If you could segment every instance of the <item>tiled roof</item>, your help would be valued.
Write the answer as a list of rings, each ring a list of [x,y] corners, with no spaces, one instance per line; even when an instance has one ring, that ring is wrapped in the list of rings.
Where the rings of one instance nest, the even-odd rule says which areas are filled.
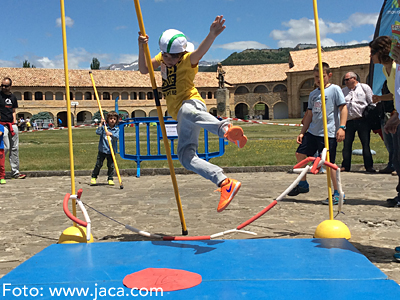
[[[317,49],[309,49],[305,50],[289,52],[295,67],[289,69],[289,63],[279,64],[245,65],[233,66],[222,66],[226,73],[225,77],[226,81],[232,84],[240,84],[266,82],[283,81],[287,79],[286,72],[295,72],[312,70],[318,61],[317,53]],[[13,79],[13,86],[42,87],[65,87],[64,69],[19,68],[0,68],[0,78],[9,77]],[[151,84],[149,75],[143,75],[138,71],[122,71],[100,70],[92,70],[96,87],[128,87],[151,88]],[[369,55],[369,47],[361,47],[342,50],[322,52],[322,60],[328,62],[332,68],[349,65],[369,64],[370,60]],[[89,70],[69,70],[69,83],[71,87],[92,87],[92,83],[89,75]],[[216,72],[200,72],[196,75],[195,82],[195,87],[218,87],[218,81],[216,78]],[[156,71],[155,75],[157,86],[161,88],[161,77],[160,72]]]
[[[330,65],[331,68],[336,68],[342,66],[348,66],[366,64],[370,64],[370,50],[368,46],[367,47],[363,47],[346,49],[333,51],[322,51],[322,60]],[[318,57],[317,48],[298,51],[294,51],[290,53],[294,66],[289,72],[293,72],[306,71],[313,70],[314,66],[318,63]]]
[[[51,69],[29,68],[0,68],[0,78],[9,77],[13,80],[13,86],[46,87],[65,87],[65,74],[63,69]],[[99,70],[92,70],[94,80],[96,87],[151,87],[150,75],[143,75],[138,71],[121,71]],[[89,74],[89,70],[69,70],[69,84],[73,87],[92,87],[91,79]],[[218,87],[218,82],[215,72],[199,72],[196,76],[195,85],[199,87]],[[156,71],[155,76],[158,87],[161,87],[161,77],[160,72]]]
[[[290,70],[287,62],[283,64],[273,64],[251,65],[229,66],[223,66],[224,71],[226,72],[225,79],[228,82],[232,84],[265,82],[282,81],[287,79],[286,72]]]

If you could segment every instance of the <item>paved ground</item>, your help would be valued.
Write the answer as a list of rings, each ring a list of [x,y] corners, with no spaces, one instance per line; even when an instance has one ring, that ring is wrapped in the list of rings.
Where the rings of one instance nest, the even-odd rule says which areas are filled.
[[[28,177],[23,180],[7,180],[7,184],[0,186],[0,254],[0,277],[46,247],[57,242],[63,230],[71,226],[72,222],[67,218],[62,209],[62,202],[65,194],[71,192],[71,179],[67,176],[53,176],[49,177]],[[386,198],[394,196],[397,178],[390,175],[370,174],[357,172],[342,174],[342,181],[347,200],[344,211],[338,218],[348,226],[352,234],[351,243],[392,279],[400,284],[400,263],[393,261],[394,246],[400,246],[400,208],[390,208],[386,206]],[[284,172],[254,172],[252,173],[233,173],[228,175],[242,181],[242,188],[228,209],[221,213],[216,212],[219,195],[213,192],[215,188],[213,184],[194,174],[186,175],[178,174],[177,178],[189,235],[208,235],[233,228],[250,218],[269,204],[276,197],[284,191],[297,175]],[[83,188],[82,201],[120,222],[146,231],[171,235],[181,235],[181,229],[170,175],[156,175],[137,178],[132,176],[122,176],[124,189],[119,189],[119,185],[112,187],[105,185],[106,177],[102,175],[99,186],[89,186],[90,176],[79,176],[75,178],[76,188]],[[292,198],[288,197],[279,203],[269,212],[246,228],[257,233],[257,238],[312,238],[318,224],[329,218],[328,206],[320,204],[320,200],[325,199],[327,192],[325,175],[309,175],[311,192]],[[89,209],[92,222],[95,242],[113,241],[120,242],[148,239],[127,230],[122,226]],[[224,237],[232,239],[255,238],[239,234]]]

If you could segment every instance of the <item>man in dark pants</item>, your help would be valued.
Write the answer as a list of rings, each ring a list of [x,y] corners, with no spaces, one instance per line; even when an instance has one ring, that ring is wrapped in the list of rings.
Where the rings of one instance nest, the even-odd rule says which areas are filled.
[[[341,171],[350,171],[351,166],[352,146],[355,136],[356,131],[357,132],[362,145],[362,150],[365,169],[369,173],[375,173],[376,171],[373,167],[373,161],[370,146],[370,132],[371,130],[367,120],[362,117],[362,113],[369,103],[372,103],[372,96],[373,94],[371,89],[368,85],[357,82],[357,75],[353,72],[348,72],[345,76],[344,80],[346,85],[346,87],[342,89],[346,102],[348,110],[348,117],[346,125],[346,131],[342,153],[343,157]]]

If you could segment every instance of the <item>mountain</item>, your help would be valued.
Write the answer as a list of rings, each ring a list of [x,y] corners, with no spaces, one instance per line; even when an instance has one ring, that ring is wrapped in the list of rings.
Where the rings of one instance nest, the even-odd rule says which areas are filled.
[[[138,69],[138,62],[137,60],[129,64],[127,63],[121,63],[111,64],[110,66],[106,67],[102,67],[99,69],[106,70],[122,70],[137,71]]]
[[[101,70],[115,70],[138,71],[138,62],[137,60],[129,64],[127,63],[120,63],[112,64],[106,67],[100,67]],[[210,61],[212,62],[204,61],[200,61],[199,64],[199,70],[202,71],[202,69],[211,67],[217,65],[218,61]]]
[[[247,49],[241,52],[235,52],[221,62],[224,65],[245,65],[268,64],[288,63],[291,50],[292,51],[297,51],[309,48],[315,48],[315,45],[309,44],[300,44],[293,48],[265,49]],[[137,60],[129,64],[127,63],[121,63],[113,64],[107,67],[100,67],[104,70],[131,70],[138,71],[138,62]],[[199,72],[215,72],[217,69],[217,63],[220,61],[199,61]],[[369,44],[355,44],[357,45],[342,46],[324,47],[322,51],[332,51],[350,48],[363,47]]]

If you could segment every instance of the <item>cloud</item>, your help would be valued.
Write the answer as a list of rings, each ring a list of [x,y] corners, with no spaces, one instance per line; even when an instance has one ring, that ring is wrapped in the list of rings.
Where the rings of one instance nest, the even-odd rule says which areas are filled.
[[[315,35],[315,24],[314,19],[302,18],[297,20],[292,19],[281,24],[288,29],[284,30],[275,30],[271,31],[270,35],[274,40],[278,40],[278,47],[293,47],[300,43],[309,43],[316,44]],[[375,25],[378,18],[378,13],[372,13],[368,14],[360,13],[354,13],[346,20],[340,23],[325,21],[323,19],[319,19],[319,24],[321,43],[322,46],[334,46],[339,44],[332,39],[326,36],[333,34],[340,34],[352,31],[353,28],[368,25]]]
[[[240,42],[236,42],[219,45],[214,45],[213,48],[219,48],[232,51],[242,51],[248,49],[262,49],[271,48],[266,45],[255,41],[238,41]]]
[[[122,30],[127,28],[127,26],[123,25],[121,26],[119,26],[115,27],[115,30]]]
[[[65,25],[68,27],[72,27],[74,23],[74,19],[73,21],[70,17],[66,16],[68,17],[65,17]],[[56,25],[57,27],[61,27],[61,18],[57,18],[56,21]]]
[[[137,60],[138,60],[138,55],[126,54],[120,54],[120,55],[117,62],[114,63],[131,63]]]
[[[117,54],[119,55],[112,54],[96,53],[90,52],[83,48],[74,48],[69,50],[68,55],[68,65],[69,69],[89,69],[93,58],[96,57],[100,62],[102,67],[107,66],[113,63],[132,63],[138,59],[138,55],[126,54]],[[22,67],[22,61],[27,60],[38,68],[43,68],[60,69],[64,68],[64,62],[62,53],[53,57],[40,56],[30,53],[22,56],[16,56],[14,61],[6,61],[0,60],[0,67]]]
[[[13,61],[0,60],[0,67],[20,67],[22,66],[22,62],[21,65],[17,65],[17,62]]]
[[[355,13],[351,15],[347,21],[350,24],[357,27],[365,25],[371,25],[375,26],[377,22],[379,15],[378,13],[371,13],[367,14],[361,13]]]

